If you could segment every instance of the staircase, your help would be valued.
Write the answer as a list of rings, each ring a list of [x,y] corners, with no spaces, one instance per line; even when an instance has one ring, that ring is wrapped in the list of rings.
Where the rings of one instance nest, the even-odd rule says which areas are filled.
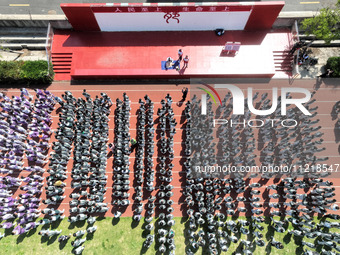
[[[55,74],[55,79],[58,80],[65,80],[69,79],[71,71],[72,57],[72,53],[52,53],[52,58],[53,70]]]
[[[47,34],[47,28],[43,27],[42,28],[36,27],[1,27],[0,32],[0,46],[6,49],[15,50],[29,49],[30,50],[45,50],[45,46]]]
[[[273,56],[274,60],[275,70],[277,72],[283,72],[286,74],[291,75],[292,73],[292,67],[293,57],[290,53],[289,55],[289,51],[273,51]]]

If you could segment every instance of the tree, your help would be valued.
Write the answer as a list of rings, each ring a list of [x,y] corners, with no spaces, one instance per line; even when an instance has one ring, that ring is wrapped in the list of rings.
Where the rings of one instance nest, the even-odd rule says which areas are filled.
[[[328,44],[333,40],[340,39],[340,0],[337,3],[334,8],[330,7],[324,8],[320,10],[319,14],[311,18],[306,19],[302,21],[302,28],[307,35],[315,35],[317,39],[322,39]]]
[[[340,77],[340,57],[334,56],[336,57],[332,57],[328,58],[326,65],[326,70],[329,69],[333,71],[332,75],[330,76],[335,77]]]

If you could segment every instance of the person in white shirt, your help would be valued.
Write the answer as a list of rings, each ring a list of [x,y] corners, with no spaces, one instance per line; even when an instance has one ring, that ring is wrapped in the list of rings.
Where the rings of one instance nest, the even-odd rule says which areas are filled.
[[[189,67],[188,66],[189,58],[187,54],[183,60],[184,63],[183,68]]]

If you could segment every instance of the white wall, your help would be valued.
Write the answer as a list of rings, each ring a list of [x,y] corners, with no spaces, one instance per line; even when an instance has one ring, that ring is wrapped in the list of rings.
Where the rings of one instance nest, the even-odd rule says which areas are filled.
[[[167,23],[163,16],[167,14],[163,12],[131,13],[94,13],[95,16],[101,31],[177,31],[182,30],[186,31],[197,30],[214,30],[217,28],[222,28],[226,30],[243,30],[250,14],[250,11],[244,11],[242,12],[179,12],[180,16],[178,18],[180,22],[178,24],[176,19],[169,19]]]

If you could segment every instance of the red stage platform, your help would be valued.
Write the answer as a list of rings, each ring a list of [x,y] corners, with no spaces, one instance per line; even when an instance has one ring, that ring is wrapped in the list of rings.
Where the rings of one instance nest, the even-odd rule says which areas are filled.
[[[169,31],[147,32],[88,32],[57,30],[53,38],[52,55],[52,60],[56,74],[54,79],[59,80],[81,79],[152,78],[172,78],[235,77],[287,77],[290,73],[282,65],[277,68],[278,61],[285,61],[283,57],[293,43],[290,30],[252,31],[226,31],[224,35],[219,37],[212,31]],[[187,68],[183,69],[183,61],[180,70],[161,70],[161,62],[170,57],[177,60],[177,52],[180,47],[185,55],[189,56],[190,60]],[[241,42],[239,52],[234,56],[224,56],[221,52],[226,42]]]

